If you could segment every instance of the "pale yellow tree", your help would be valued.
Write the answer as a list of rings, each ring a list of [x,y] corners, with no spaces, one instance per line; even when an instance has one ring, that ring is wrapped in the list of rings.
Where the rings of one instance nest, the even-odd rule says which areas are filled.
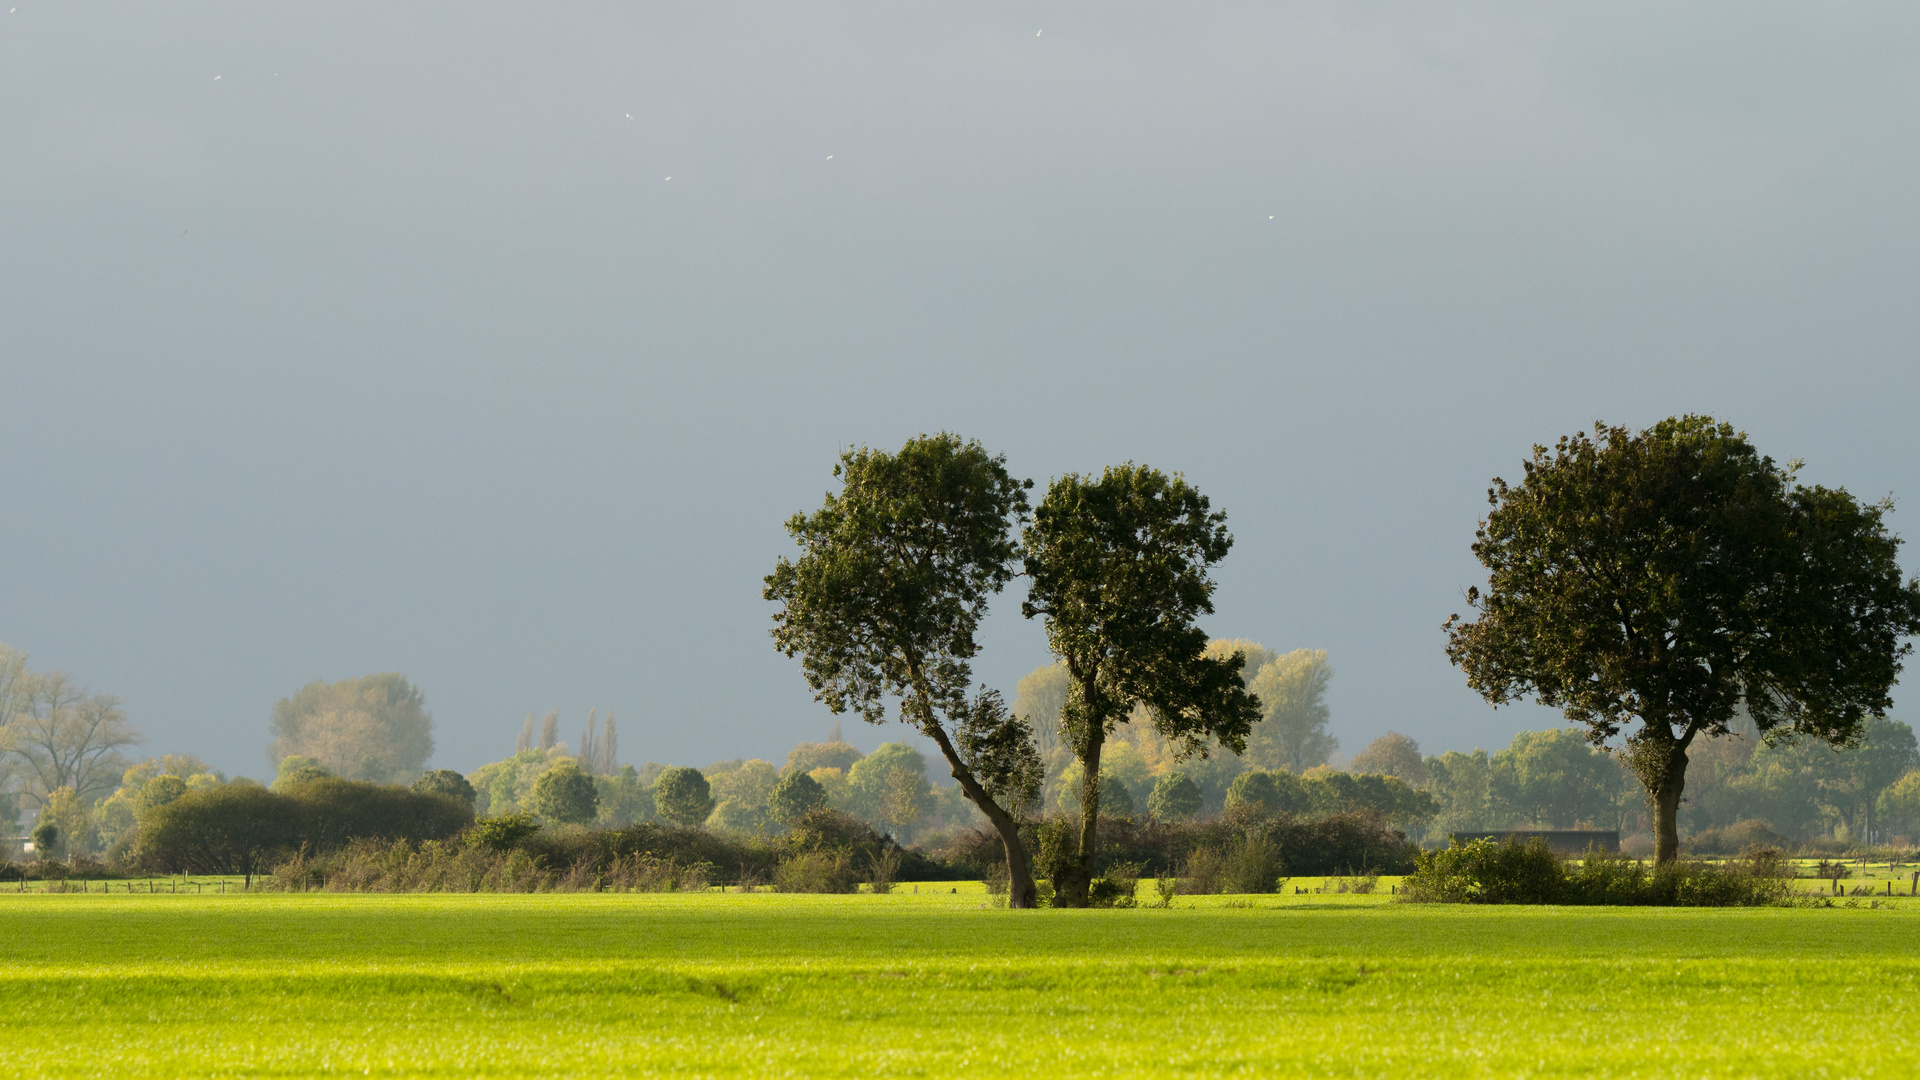
[[[1332,675],[1325,649],[1299,649],[1277,657],[1260,668],[1249,684],[1249,690],[1259,698],[1264,719],[1255,725],[1248,739],[1246,759],[1257,768],[1298,773],[1325,762],[1338,747],[1338,741],[1325,730],[1331,717],[1324,698]]]
[[[310,758],[340,777],[383,782],[406,782],[417,776],[433,751],[432,722],[420,691],[398,673],[384,673],[330,683],[316,681],[275,705],[272,716],[273,741],[267,753],[274,766],[292,754]]]

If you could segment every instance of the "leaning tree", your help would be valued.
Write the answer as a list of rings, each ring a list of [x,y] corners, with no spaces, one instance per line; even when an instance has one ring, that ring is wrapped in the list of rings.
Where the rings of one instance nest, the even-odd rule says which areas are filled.
[[[1050,647],[1068,669],[1069,689],[1061,717],[1062,734],[1083,766],[1079,846],[1055,883],[1056,903],[1074,907],[1088,904],[1100,806],[1101,756],[1105,740],[1143,704],[1154,728],[1189,754],[1206,754],[1209,738],[1239,754],[1260,714],[1258,701],[1241,682],[1242,653],[1216,659],[1205,654],[1207,637],[1193,620],[1213,611],[1210,567],[1224,557],[1232,544],[1223,513],[1211,512],[1208,499],[1179,476],[1131,463],[1106,469],[1098,479],[1070,474],[1053,481],[1024,534],[1025,568],[1032,582],[1023,614],[1043,617]]]
[[[1008,475],[1003,457],[988,454],[977,442],[943,433],[911,439],[897,454],[865,448],[844,453],[834,471],[844,487],[813,514],[796,514],[786,526],[802,550],[793,562],[782,558],[765,581],[764,598],[781,604],[772,633],[777,649],[803,659],[803,671],[817,698],[836,713],[849,711],[874,724],[886,722],[888,698],[898,697],[900,717],[939,746],[965,796],[983,812],[1003,841],[1010,878],[1009,906],[1030,909],[1036,900],[1028,856],[1019,836],[1022,810],[1033,802],[1040,764],[1024,720],[1007,714],[996,694],[969,698],[976,629],[992,597],[1013,577],[1019,551],[1012,529],[1027,517],[1029,482]]]
[[[1896,558],[1899,542],[1883,525],[1890,503],[1862,504],[1845,491],[1797,483],[1797,465],[1778,466],[1729,425],[1692,415],[1666,420],[1643,432],[1605,425],[1535,449],[1517,486],[1495,479],[1473,551],[1490,574],[1486,590],[1467,590],[1477,620],[1447,619],[1448,656],[1494,706],[1530,695],[1584,727],[1595,745],[1625,733],[1621,754],[1642,782],[1656,821],[1656,862],[1675,860],[1688,749],[1699,736],[1724,737],[1742,707],[1771,744],[1804,736],[1845,747],[1857,740],[1865,717],[1883,711],[1909,645],[1900,640],[1920,629],[1920,582],[1903,581]]]

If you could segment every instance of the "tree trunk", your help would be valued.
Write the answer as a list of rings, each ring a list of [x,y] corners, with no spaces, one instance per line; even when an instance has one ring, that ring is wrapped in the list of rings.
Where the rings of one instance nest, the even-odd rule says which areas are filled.
[[[1100,763],[1104,741],[1104,727],[1098,724],[1092,724],[1081,757],[1083,772],[1081,796],[1081,824],[1078,848],[1069,873],[1062,874],[1062,880],[1055,882],[1055,906],[1083,908],[1089,906],[1093,863],[1097,846],[1097,828],[1100,800]]]
[[[1655,865],[1668,865],[1678,858],[1677,814],[1684,790],[1686,768],[1688,761],[1684,746],[1675,743],[1664,771],[1656,787],[1649,791],[1650,801],[1655,812]]]
[[[967,796],[988,818],[1003,842],[1009,874],[1009,908],[1030,909],[1037,906],[1037,895],[1028,854],[1020,838],[1018,822],[992,798],[958,755],[943,728],[937,723],[930,723],[922,731],[935,741],[950,766],[951,774]]]

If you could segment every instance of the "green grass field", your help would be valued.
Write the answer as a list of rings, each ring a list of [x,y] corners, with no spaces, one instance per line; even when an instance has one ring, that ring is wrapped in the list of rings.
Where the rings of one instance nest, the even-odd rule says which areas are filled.
[[[816,1075],[881,1076],[1253,1074],[1291,1076],[1908,1076],[1920,1068],[1920,901],[1825,909],[1500,909],[1396,904],[1372,895],[1181,898],[1173,910],[1011,912],[987,907],[976,883],[886,896],[680,895],[0,895],[0,1069],[18,1076],[186,1076],[345,1074],[383,1076]]]

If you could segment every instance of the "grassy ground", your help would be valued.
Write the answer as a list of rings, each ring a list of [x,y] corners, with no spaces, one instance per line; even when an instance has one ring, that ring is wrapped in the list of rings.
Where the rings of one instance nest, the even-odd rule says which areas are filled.
[[[1314,893],[1253,898],[1182,898],[1173,910],[1016,913],[984,907],[978,883],[885,896],[667,895],[0,895],[0,1068],[20,1076],[313,1075],[974,1075],[1833,1076],[1911,1075],[1920,1045],[1920,901],[1814,910],[1496,909],[1394,904],[1382,897]]]

